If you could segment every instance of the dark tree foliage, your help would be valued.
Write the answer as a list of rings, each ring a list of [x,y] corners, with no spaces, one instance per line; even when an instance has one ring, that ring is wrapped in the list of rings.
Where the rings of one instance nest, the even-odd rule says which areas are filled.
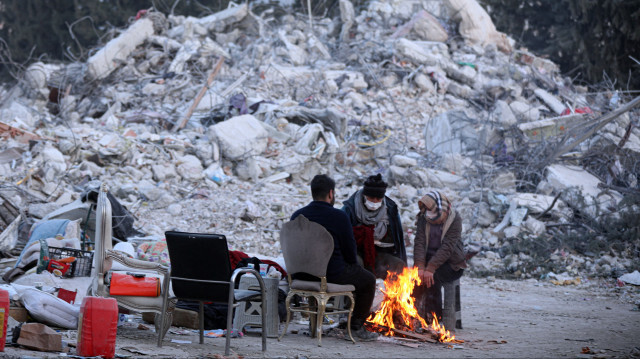
[[[592,84],[610,80],[616,82],[615,87],[621,89],[640,89],[640,64],[633,60],[630,56],[640,62],[640,0],[480,0],[486,7],[498,29],[506,33],[537,54],[544,54],[559,65],[564,73]]]
[[[139,10],[153,8],[166,14],[172,13],[179,15],[204,16],[222,10],[228,6],[229,0],[213,1],[177,0],[105,0],[101,1],[61,0],[2,0],[0,4],[0,80],[7,81],[10,72],[17,73],[30,63],[41,57],[48,57],[48,60],[83,61],[90,55],[89,50],[102,42],[108,41],[113,34],[112,29],[125,27],[136,15]]]

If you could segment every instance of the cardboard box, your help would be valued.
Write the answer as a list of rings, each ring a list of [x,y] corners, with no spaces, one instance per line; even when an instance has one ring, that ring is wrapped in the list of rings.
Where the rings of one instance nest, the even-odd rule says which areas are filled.
[[[9,316],[13,318],[17,321],[22,323],[26,322],[28,318],[28,314],[27,310],[23,307],[10,307]]]

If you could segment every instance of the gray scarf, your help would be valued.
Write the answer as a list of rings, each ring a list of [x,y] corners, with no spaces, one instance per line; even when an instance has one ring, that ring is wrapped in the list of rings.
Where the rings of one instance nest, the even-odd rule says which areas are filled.
[[[374,240],[379,241],[385,236],[389,222],[386,207],[386,200],[383,199],[381,207],[374,211],[371,211],[365,207],[364,203],[365,199],[362,194],[362,190],[360,190],[356,193],[355,200],[355,214],[358,221],[366,225],[375,225],[374,230]]]

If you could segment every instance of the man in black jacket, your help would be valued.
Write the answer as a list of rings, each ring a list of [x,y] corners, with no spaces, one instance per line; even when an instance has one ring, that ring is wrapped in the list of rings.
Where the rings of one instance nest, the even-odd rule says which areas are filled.
[[[367,331],[363,325],[370,312],[375,293],[376,280],[374,275],[360,266],[357,262],[356,246],[351,225],[345,212],[333,207],[335,203],[335,181],[326,175],[316,175],[311,182],[311,190],[313,201],[306,206],[298,210],[291,216],[291,221],[299,215],[303,215],[311,221],[321,224],[332,236],[334,240],[334,250],[328,264],[327,271],[327,278],[328,282],[339,284],[351,284],[356,288],[354,293],[355,303],[351,321],[351,327],[354,335],[362,340],[373,340],[377,338],[378,334]]]
[[[394,201],[385,195],[387,183],[383,181],[381,175],[377,174],[367,178],[362,189],[357,191],[345,202],[342,210],[346,212],[353,228],[359,254],[363,261],[364,267],[371,271],[379,278],[385,279],[388,271],[400,274],[407,263],[404,236],[397,205]]]

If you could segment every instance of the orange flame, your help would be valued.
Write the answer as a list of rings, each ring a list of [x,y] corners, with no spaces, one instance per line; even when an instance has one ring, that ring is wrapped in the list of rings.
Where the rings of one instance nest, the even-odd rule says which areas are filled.
[[[420,323],[422,328],[428,329],[437,332],[439,342],[451,342],[455,341],[455,336],[445,329],[443,325],[439,324],[434,313],[434,319],[430,326],[419,314],[415,306],[415,299],[411,296],[413,292],[414,287],[421,284],[417,267],[405,268],[399,276],[389,272],[387,278],[384,283],[386,288],[382,291],[385,296],[380,309],[367,318],[367,322],[377,325],[384,326],[390,329],[408,329],[412,331],[416,329],[414,323]],[[394,322],[394,313],[396,319],[403,322],[398,324],[405,328],[398,328]],[[389,336],[393,335],[393,330],[387,330],[384,334]]]

